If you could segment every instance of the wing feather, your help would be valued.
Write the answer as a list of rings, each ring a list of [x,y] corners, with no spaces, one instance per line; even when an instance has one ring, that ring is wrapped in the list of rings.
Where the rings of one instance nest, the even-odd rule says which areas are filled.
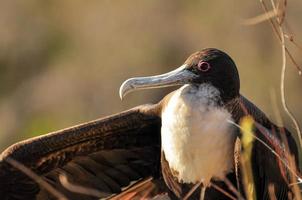
[[[92,196],[88,194],[77,194],[77,191],[69,191],[60,181],[60,176],[64,175],[71,185],[93,188],[103,194],[107,195],[120,192],[133,181],[136,181],[148,176],[152,176],[158,174],[159,168],[160,144],[160,129],[161,125],[160,112],[160,105],[143,105],[121,113],[97,120],[27,140],[14,144],[2,153],[0,157],[0,196],[5,199],[34,199],[35,197],[43,199],[53,199],[53,195],[20,171],[6,162],[7,157],[13,159],[24,165],[32,171],[41,177],[69,198],[74,199],[97,199],[104,196]]]
[[[269,149],[260,142],[258,140],[254,140],[253,148],[252,153],[252,159],[253,175],[256,185],[257,199],[269,199],[269,187],[273,185],[277,199],[288,199],[288,193],[291,193],[291,188],[288,184],[289,182],[288,177],[284,176],[284,171],[288,171],[281,162],[280,159],[275,156],[270,149]],[[276,152],[280,155],[279,156],[287,162],[289,162],[289,158],[287,156],[285,152],[294,157],[296,166],[299,166],[298,155],[298,151],[296,143],[292,135],[289,131],[282,127],[278,127],[268,119],[264,113],[253,104],[241,95],[238,105],[241,105],[242,108],[237,110],[241,110],[242,114],[237,114],[237,116],[251,115],[256,121],[256,125],[254,133],[260,139]],[[288,149],[285,148],[285,143],[288,143]],[[282,141],[284,137],[286,141]]]

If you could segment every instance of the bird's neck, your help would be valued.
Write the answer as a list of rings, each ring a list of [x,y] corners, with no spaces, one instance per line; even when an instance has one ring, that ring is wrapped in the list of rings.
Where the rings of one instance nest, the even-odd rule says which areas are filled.
[[[232,169],[233,164],[232,160],[234,139],[235,139],[229,120],[232,119],[230,114],[219,105],[221,100],[219,91],[211,85],[207,84],[203,84],[198,86],[190,85],[185,85],[178,90],[171,96],[162,112],[162,149],[168,162],[170,167],[180,182],[189,183],[195,183],[201,181],[207,185],[212,177],[220,177]]]

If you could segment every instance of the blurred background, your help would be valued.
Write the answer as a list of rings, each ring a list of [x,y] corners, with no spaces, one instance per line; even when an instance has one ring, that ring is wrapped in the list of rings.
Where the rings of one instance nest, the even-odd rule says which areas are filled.
[[[272,96],[276,96],[277,102],[285,124],[293,132],[293,126],[284,113],[280,103],[280,94],[281,48],[268,22],[252,26],[242,25],[244,20],[261,14],[262,10],[259,1],[246,1],[232,0],[226,1],[210,0],[196,1],[154,0],[150,1],[134,0],[94,0],[88,1],[66,0],[41,1],[37,0],[12,0],[1,2],[0,13],[0,151],[16,141],[64,128],[118,112],[140,104],[157,102],[172,89],[149,90],[130,94],[121,102],[117,92],[121,83],[128,77],[160,74],[180,66],[190,54],[206,47],[215,47],[226,51],[234,60],[238,67],[241,79],[241,92],[263,110],[272,119],[276,121],[275,109],[273,105]],[[300,123],[302,119],[301,92],[302,78],[289,60],[286,75],[286,95],[288,104]],[[302,34],[301,17],[302,1],[288,1],[287,19],[297,42],[302,44]],[[292,44],[288,43],[298,63],[302,64],[302,51],[295,48]]]

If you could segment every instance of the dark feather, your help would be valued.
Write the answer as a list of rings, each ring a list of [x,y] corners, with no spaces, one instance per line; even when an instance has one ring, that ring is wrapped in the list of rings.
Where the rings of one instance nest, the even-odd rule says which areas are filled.
[[[171,95],[167,95],[160,104],[155,105],[141,106],[122,113],[67,129],[24,141],[11,146],[1,154],[0,171],[0,196],[5,199],[55,199],[54,196],[34,181],[5,161],[9,157],[25,165],[69,198],[74,199],[96,199],[114,194],[120,194],[116,198],[132,198],[151,197],[168,194],[172,199],[183,198],[194,185],[180,183],[175,179],[163,153],[160,160],[160,145],[161,109]],[[288,185],[288,181],[282,172],[282,166],[277,158],[261,142],[254,140],[252,155],[253,167],[253,173],[258,199],[267,199],[269,195],[268,186],[273,184],[277,199],[286,199],[291,190]],[[235,122],[239,123],[244,116],[251,115],[256,121],[258,125],[268,131],[268,135],[261,132],[259,127],[255,127],[255,135],[276,151],[282,147],[282,134],[287,140],[290,154],[294,155],[298,167],[298,155],[296,143],[290,133],[285,129],[278,127],[270,121],[263,112],[245,98],[241,96],[228,102],[224,106],[232,115]],[[234,164],[237,168],[226,176],[234,186],[240,186],[240,191],[244,192],[241,180],[242,176],[238,160],[240,160],[240,149],[235,151]],[[60,175],[64,175],[70,185],[93,189],[99,192],[97,196],[88,193],[84,194],[79,191],[72,191],[61,183],[59,179]],[[226,196],[213,187],[208,187],[205,194],[205,199],[227,199]],[[232,195],[236,196],[223,181],[212,180],[214,184]],[[193,193],[190,199],[199,199],[200,188]],[[274,142],[274,137],[278,142],[277,146]],[[163,178],[159,173],[162,172]],[[238,136],[240,132],[238,128]],[[154,177],[149,179],[146,177]]]
[[[249,115],[253,117],[256,122],[255,130],[254,132],[256,136],[278,153],[285,160],[289,161],[284,152],[287,152],[294,157],[296,166],[299,166],[298,159],[298,151],[296,143],[290,132],[284,128],[277,126],[269,120],[263,112],[252,103],[241,95],[239,98],[235,99],[227,104],[226,107],[232,114],[236,123],[239,123],[244,116]],[[280,165],[280,159],[275,156],[270,150],[257,140],[254,140],[252,154],[252,159],[253,175],[256,188],[257,199],[269,199],[269,185],[273,185],[277,199],[288,199],[288,193],[291,193],[291,189],[288,184],[288,180],[283,176],[284,166]],[[288,150],[284,147],[287,142],[288,144]],[[261,127],[265,129],[266,133],[262,130],[261,132]],[[282,138],[286,140],[284,142]]]
[[[59,131],[24,141],[16,144],[10,147],[1,154],[0,169],[0,195],[2,199],[34,199],[37,194],[42,198],[53,198],[51,194],[47,194],[46,190],[42,188],[34,181],[6,162],[6,158],[11,158],[21,163],[30,169],[35,173],[41,176],[57,189],[72,199],[84,199],[83,195],[74,193],[69,191],[60,184],[59,175],[63,174],[72,184],[92,188],[108,194],[121,192],[124,187],[130,184],[130,182],[149,176],[155,176],[159,170],[160,142],[160,133],[161,121],[158,113],[160,108],[158,105],[144,105],[112,116]],[[84,198],[93,199],[86,194]]]

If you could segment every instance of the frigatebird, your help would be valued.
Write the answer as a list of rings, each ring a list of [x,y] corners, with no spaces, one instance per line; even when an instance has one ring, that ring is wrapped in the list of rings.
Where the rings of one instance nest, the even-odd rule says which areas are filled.
[[[236,126],[242,118],[248,115],[252,117],[257,125],[268,131],[264,132],[255,126],[254,133],[258,140],[253,140],[251,157],[253,179],[257,199],[268,199],[270,194],[269,185],[273,186],[277,199],[287,199],[293,195],[287,176],[288,170],[280,160],[288,162],[286,155],[291,155],[298,167],[298,153],[297,146],[290,132],[284,128],[278,127],[267,118],[265,114],[239,92],[240,84],[239,75],[235,64],[231,57],[222,51],[212,48],[208,48],[193,54],[177,69],[168,73],[156,76],[133,78],[129,79],[123,83],[120,89],[120,98],[136,90],[181,85],[179,89],[169,94],[156,104],[142,105],[120,113],[90,122],[16,143],[8,148],[1,154],[0,169],[0,193],[1,199],[55,199],[54,195],[10,163],[9,160],[17,161],[36,174],[70,199],[97,199],[115,194],[114,198],[119,199],[128,194],[127,198],[151,197],[151,195],[166,194],[173,199],[187,198],[192,199],[229,199],[233,194],[237,199],[245,196],[243,176],[238,159],[235,149],[236,144],[242,137],[240,127]],[[75,189],[71,189],[61,182],[61,174],[67,179],[69,184],[86,188],[92,188],[99,192],[98,197],[89,193],[83,193]],[[273,154],[272,150],[280,153],[279,158]],[[233,184],[235,191],[228,184]],[[197,184],[201,186],[193,190]],[[240,147],[239,152],[245,150]],[[283,154],[279,152],[288,152]]]

